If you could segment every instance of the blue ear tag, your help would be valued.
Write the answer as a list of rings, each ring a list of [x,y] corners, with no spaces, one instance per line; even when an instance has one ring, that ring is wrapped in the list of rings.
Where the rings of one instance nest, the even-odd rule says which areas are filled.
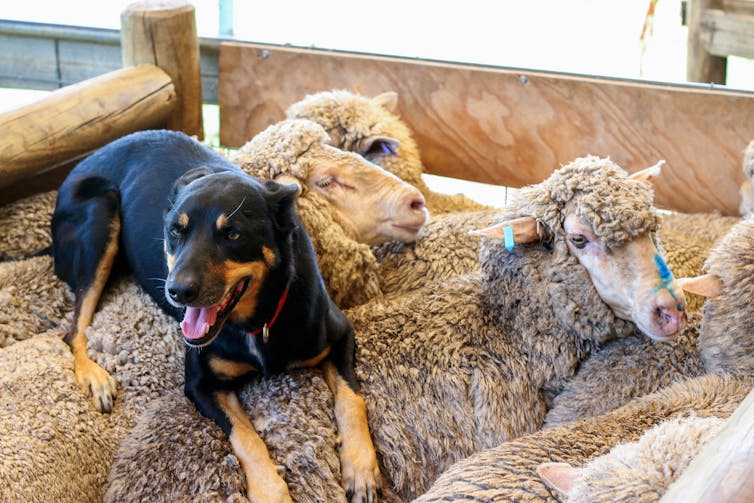
[[[511,226],[505,226],[504,229],[504,246],[509,252],[512,251],[515,245],[514,239],[514,235],[513,230]]]

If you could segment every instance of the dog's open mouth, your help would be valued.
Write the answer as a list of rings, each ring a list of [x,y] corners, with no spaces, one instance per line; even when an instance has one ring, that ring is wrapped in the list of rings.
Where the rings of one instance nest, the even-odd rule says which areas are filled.
[[[187,306],[185,312],[183,320],[180,324],[186,345],[194,347],[200,347],[205,346],[212,342],[219,332],[227,318],[246,290],[251,279],[247,277],[239,281],[226,297],[220,302],[212,306],[202,307],[193,307]]]

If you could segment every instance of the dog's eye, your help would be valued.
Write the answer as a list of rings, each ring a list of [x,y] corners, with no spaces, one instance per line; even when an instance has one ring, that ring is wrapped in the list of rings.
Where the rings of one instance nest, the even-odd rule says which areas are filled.
[[[568,238],[575,247],[579,249],[583,249],[587,245],[589,241],[586,236],[579,234],[571,234]]]
[[[226,234],[226,239],[234,241],[239,239],[240,237],[240,233],[234,230],[229,230]]]
[[[174,225],[172,226],[171,226],[169,231],[171,236],[176,237],[180,237],[182,233],[182,229],[179,227]]]

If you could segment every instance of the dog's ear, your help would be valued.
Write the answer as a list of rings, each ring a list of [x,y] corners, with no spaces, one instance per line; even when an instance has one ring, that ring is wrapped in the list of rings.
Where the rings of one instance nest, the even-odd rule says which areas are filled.
[[[197,167],[188,171],[175,181],[172,188],[170,197],[171,201],[175,201],[177,194],[185,187],[196,180],[203,177],[215,173],[207,167]]]
[[[272,180],[264,181],[266,192],[266,196],[276,228],[284,235],[289,234],[297,225],[298,219],[296,215],[295,201],[299,191],[300,187],[296,185],[284,185]]]

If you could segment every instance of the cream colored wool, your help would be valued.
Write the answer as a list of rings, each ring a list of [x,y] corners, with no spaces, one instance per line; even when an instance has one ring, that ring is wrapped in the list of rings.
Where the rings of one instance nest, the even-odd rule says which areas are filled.
[[[634,397],[653,392],[675,381],[709,372],[727,371],[747,375],[754,375],[754,320],[752,314],[751,299],[754,294],[754,217],[738,222],[718,243],[705,263],[704,269],[718,276],[724,285],[723,293],[716,298],[707,300],[702,309],[703,319],[690,317],[687,330],[673,342],[666,344],[656,343],[638,338],[614,341],[586,360],[575,377],[568,382],[563,390],[554,400],[546,421],[547,426],[556,426],[572,420],[604,413],[627,402]],[[626,376],[618,381],[614,380],[615,375]]]
[[[559,233],[550,244],[521,245],[509,253],[498,242],[482,241],[482,273],[459,276],[400,297],[375,300],[345,311],[356,331],[356,373],[367,405],[370,427],[386,482],[387,501],[404,501],[422,494],[445,468],[468,455],[538,429],[544,418],[548,394],[555,392],[577,370],[579,363],[597,346],[613,338],[637,332],[633,324],[618,319],[597,294],[584,268],[571,256]],[[241,399],[276,463],[284,467],[284,476],[294,501],[342,501],[332,406],[332,399],[317,370],[306,370],[256,381],[245,388]],[[231,498],[241,486],[225,487],[206,472],[205,467],[223,458],[223,453],[188,448],[203,427],[202,418],[176,407],[174,401],[162,399],[155,401],[148,417],[142,417],[116,456],[108,496],[113,500],[147,498],[154,486],[143,466],[158,466],[164,484],[161,494],[168,500],[185,500],[189,491],[197,499],[216,494]],[[616,195],[599,192],[615,206],[598,214],[604,219],[597,231],[612,244],[653,228],[656,222],[649,186],[628,179],[625,172],[613,164],[593,157],[576,160],[555,177],[526,192],[534,202],[521,199],[520,205],[543,209],[543,193],[563,203],[563,211],[577,211],[590,206],[576,202],[590,191],[589,179],[597,188],[607,179]],[[564,182],[579,185],[569,202],[558,186]],[[554,211],[534,215],[555,223],[564,219]],[[522,209],[501,211],[500,219],[522,215]],[[594,163],[603,167],[599,170],[590,169]],[[596,215],[588,209],[584,217]]]
[[[718,433],[724,424],[724,420],[714,417],[678,417],[659,424],[645,433],[638,441],[614,447],[610,452],[587,463],[567,495],[566,502],[571,503],[614,502],[639,503],[650,503],[659,501],[669,487],[686,468],[694,457],[701,451],[702,447]]]
[[[741,378],[728,374],[719,375],[711,374],[680,382],[649,395],[638,398],[624,406],[607,414],[566,424],[553,429],[543,430],[477,453],[455,464],[440,476],[432,488],[415,501],[421,503],[456,501],[461,502],[517,501],[536,502],[557,502],[560,498],[537,476],[536,469],[541,463],[552,462],[568,463],[577,468],[590,460],[607,453],[616,445],[639,440],[649,429],[666,421],[691,417],[727,419],[745,398],[754,385],[754,377]],[[644,501],[645,494],[636,491],[645,489],[649,474],[671,467],[671,459],[654,459],[662,464],[650,463],[651,458],[643,458],[641,462],[646,464],[644,475],[638,480],[623,477],[602,479],[599,491],[604,498],[590,499],[591,503],[611,503],[617,501]],[[673,453],[673,462],[688,456],[685,443],[677,443],[678,451]],[[672,440],[657,448],[672,451]],[[689,444],[697,448],[693,435]],[[673,482],[668,477],[663,483]]]
[[[50,222],[57,195],[56,190],[21,199],[5,205],[0,205],[0,261],[24,258],[30,256],[51,244]]]
[[[0,402],[0,408],[6,415],[0,415],[0,431],[5,432],[0,443],[0,485],[3,498],[8,496],[10,501],[46,501],[67,502],[96,501],[101,499],[106,479],[119,441],[132,426],[137,416],[152,399],[179,385],[183,379],[183,349],[178,324],[163,313],[150,298],[127,279],[116,281],[106,290],[88,333],[88,354],[119,382],[113,414],[99,414],[76,384],[71,351],[62,340],[71,318],[72,305],[71,292],[53,275],[51,257],[39,257],[20,261],[0,263],[0,277],[3,281],[0,293],[0,336],[5,342],[0,351]]]
[[[432,192],[421,177],[424,170],[418,146],[411,131],[397,113],[397,94],[390,92],[374,98],[369,98],[344,90],[332,90],[309,95],[300,101],[290,106],[286,111],[287,117],[309,119],[322,125],[329,135],[332,145],[347,151],[357,152],[364,140],[374,136],[386,136],[400,141],[396,157],[379,153],[365,155],[367,158],[419,189],[425,197],[427,206],[433,215],[461,211],[478,211],[488,207],[460,194],[448,195]]]

